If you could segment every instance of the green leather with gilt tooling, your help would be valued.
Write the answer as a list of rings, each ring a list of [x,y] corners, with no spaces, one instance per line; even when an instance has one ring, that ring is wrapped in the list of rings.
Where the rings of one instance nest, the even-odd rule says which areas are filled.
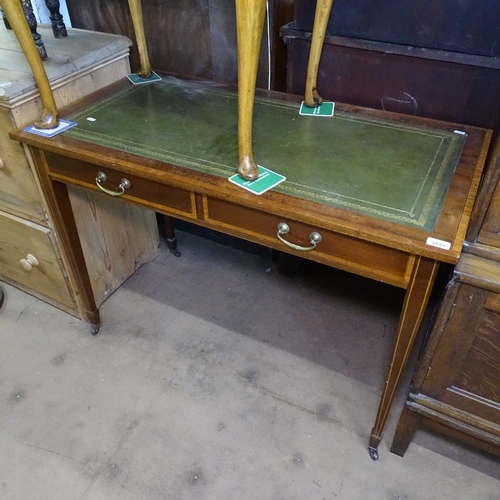
[[[298,103],[256,97],[254,108],[253,138],[254,158],[258,164],[286,176],[286,181],[273,189],[284,193],[432,232],[466,137],[458,133],[336,111],[332,118],[300,116]],[[158,82],[128,87],[110,97],[97,101],[66,118],[79,123],[63,135],[223,177],[234,175],[237,159],[237,94],[214,84],[185,82],[171,77]]]

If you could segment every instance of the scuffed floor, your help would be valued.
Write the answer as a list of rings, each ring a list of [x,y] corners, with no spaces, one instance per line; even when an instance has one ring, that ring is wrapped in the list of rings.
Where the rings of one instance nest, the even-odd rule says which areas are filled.
[[[167,499],[260,500],[328,499],[363,500],[499,499],[500,461],[420,430],[403,459],[388,452],[406,390],[401,388],[380,447],[380,461],[372,462],[366,448],[375,413],[403,295],[400,290],[312,264],[304,264],[293,279],[279,274],[267,250],[258,255],[229,247],[183,232],[178,232],[181,259],[163,249],[157,260],[143,267],[102,305],[101,312],[103,323],[99,336],[91,337],[88,325],[6,284],[6,301],[0,312],[0,499],[109,500]],[[406,388],[412,372],[406,371]]]

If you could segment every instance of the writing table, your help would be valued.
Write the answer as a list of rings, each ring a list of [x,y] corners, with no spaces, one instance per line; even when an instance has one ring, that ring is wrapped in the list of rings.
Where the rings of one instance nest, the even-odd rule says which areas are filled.
[[[166,78],[159,82],[135,86],[123,81],[62,114],[79,125],[50,139],[24,131],[12,132],[11,137],[30,146],[58,233],[67,248],[68,266],[89,322],[97,329],[100,322],[65,185],[70,184],[94,191],[106,190],[109,194],[154,210],[260,244],[397,286],[406,290],[393,352],[369,444],[370,455],[376,460],[378,447],[394,394],[424,312],[440,262],[455,263],[460,253],[490,139],[489,130],[338,104],[333,118],[299,116],[298,97],[269,93],[256,98],[254,116],[254,153],[260,164],[286,176],[287,181],[258,197],[227,181],[233,173],[237,154],[237,94],[221,86]]]

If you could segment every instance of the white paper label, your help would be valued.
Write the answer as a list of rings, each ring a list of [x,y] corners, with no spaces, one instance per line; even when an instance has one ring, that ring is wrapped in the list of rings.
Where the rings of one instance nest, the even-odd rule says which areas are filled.
[[[451,248],[451,244],[452,243],[441,240],[430,237],[428,237],[426,241],[426,244],[434,247],[440,248],[445,250],[449,250]]]

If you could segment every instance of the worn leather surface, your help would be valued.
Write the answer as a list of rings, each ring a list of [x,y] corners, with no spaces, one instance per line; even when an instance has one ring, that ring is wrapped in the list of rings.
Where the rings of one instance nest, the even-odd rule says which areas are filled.
[[[286,176],[287,180],[274,189],[289,194],[422,229],[432,231],[466,137],[452,132],[382,120],[336,111],[332,118],[299,116],[299,104],[256,97],[254,111],[254,156],[257,163]],[[237,94],[214,84],[191,83],[168,78],[158,82],[133,86],[80,110],[67,118],[78,122],[77,126],[64,134],[79,139],[227,178],[234,174],[237,160]]]

